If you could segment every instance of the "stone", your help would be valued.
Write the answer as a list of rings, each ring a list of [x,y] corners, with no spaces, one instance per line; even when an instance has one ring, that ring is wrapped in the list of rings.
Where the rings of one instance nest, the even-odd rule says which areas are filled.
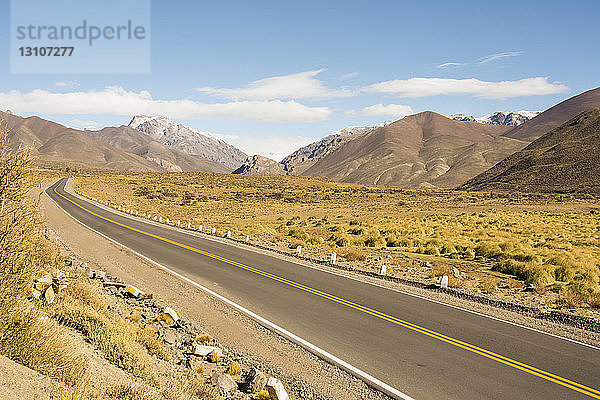
[[[34,288],[33,290],[32,288],[32,295],[34,299],[39,300],[41,299],[42,293],[41,291]]]
[[[50,304],[54,302],[56,296],[52,286],[50,286],[45,290],[44,294],[44,298],[47,303]]]
[[[219,388],[224,391],[231,391],[238,388],[238,386],[234,379],[229,375],[218,371],[214,371],[211,376],[211,383]]]
[[[444,275],[441,280],[440,285],[441,288],[448,288],[449,278],[447,275]]]
[[[98,279],[104,281],[106,278],[106,274],[105,272],[100,270],[96,270],[94,275],[95,279]]]
[[[193,354],[197,356],[204,357],[208,356],[210,354],[214,351],[218,349],[217,348],[213,346],[209,346],[198,344],[194,344],[193,347]]]
[[[144,293],[136,287],[132,285],[128,285],[126,289],[126,293],[132,297],[137,298],[138,298]]]
[[[264,389],[267,382],[267,378],[266,375],[256,368],[252,368],[248,373],[246,378],[246,382],[247,386],[249,392],[254,393],[259,393]]]
[[[451,269],[452,276],[457,279],[459,279],[461,278],[461,274],[459,270],[455,267],[453,266]]]
[[[266,386],[271,399],[272,400],[290,400],[289,396],[286,391],[281,381],[276,378],[272,377],[268,379]]]
[[[171,330],[166,330],[164,333],[163,338],[166,343],[170,345],[174,345],[176,343],[177,339],[177,335]]]
[[[170,307],[165,307],[164,312],[164,313],[170,315],[174,322],[177,322],[179,319],[177,312]]]

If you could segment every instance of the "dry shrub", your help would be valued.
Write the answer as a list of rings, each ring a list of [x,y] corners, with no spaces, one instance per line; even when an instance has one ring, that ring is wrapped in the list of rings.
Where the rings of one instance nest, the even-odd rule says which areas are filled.
[[[233,361],[228,367],[225,372],[227,374],[232,375],[230,376],[235,376],[239,375],[241,371],[241,367],[237,361]]]
[[[350,248],[340,252],[340,256],[344,257],[347,261],[365,261],[367,257],[366,253],[358,249],[352,248]]]
[[[167,348],[160,337],[157,328],[152,326],[147,326],[142,329],[138,331],[137,335],[136,340],[140,343],[147,349],[149,354],[154,355],[161,359],[165,360],[169,360],[170,356],[169,352]]]
[[[433,264],[431,270],[431,274],[433,277],[444,276],[444,275],[449,276],[451,275],[451,268],[449,265],[445,264]]]
[[[489,294],[493,293],[496,289],[498,284],[500,281],[500,279],[495,277],[488,276],[483,278],[481,284],[480,283],[481,290],[485,293],[489,293]]]
[[[204,334],[197,336],[195,339],[196,342],[201,343],[209,342],[213,339],[212,338],[210,335],[206,334]]]

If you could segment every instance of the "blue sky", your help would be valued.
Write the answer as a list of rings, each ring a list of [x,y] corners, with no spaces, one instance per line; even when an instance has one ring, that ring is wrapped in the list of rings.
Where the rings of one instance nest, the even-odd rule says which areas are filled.
[[[10,72],[10,2],[4,1],[0,13],[4,28],[0,32],[0,45],[5,56],[0,64],[0,107],[24,116],[39,115],[74,127],[128,124],[132,113],[161,114],[203,131],[215,133],[248,152],[279,158],[300,146],[349,125],[367,125],[430,109],[442,114],[465,113],[477,116],[500,110],[542,110],[573,95],[598,86],[600,29],[596,26],[600,10],[599,1],[426,1],[416,2],[394,1],[213,1],[174,1],[151,2],[151,73],[134,74],[14,74]]]

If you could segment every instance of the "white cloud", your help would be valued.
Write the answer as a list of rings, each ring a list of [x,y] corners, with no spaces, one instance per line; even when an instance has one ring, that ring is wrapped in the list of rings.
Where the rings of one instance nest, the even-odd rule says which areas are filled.
[[[483,57],[479,58],[477,63],[482,64],[494,61],[500,59],[509,57],[513,57],[521,55],[525,53],[524,51],[516,51],[514,52],[506,52],[488,55],[488,56]]]
[[[353,78],[359,75],[359,73],[357,72],[352,72],[345,74],[339,77],[338,79],[341,80],[348,80]]]
[[[437,69],[451,67],[455,67],[467,65],[467,63],[452,62],[448,62],[436,66]]]
[[[492,82],[475,79],[413,78],[405,80],[391,80],[370,85],[361,89],[366,92],[394,95],[400,97],[411,98],[441,95],[469,94],[479,98],[498,99],[523,96],[553,94],[563,92],[570,88],[558,82],[549,82],[547,77],[537,77],[511,81]]]
[[[201,119],[246,120],[269,122],[310,122],[328,119],[332,111],[327,107],[310,107],[294,101],[269,100],[253,101],[241,101],[211,104],[199,102],[187,99],[167,100],[153,99],[148,91],[135,92],[126,90],[120,87],[108,87],[100,91],[83,91],[64,93],[54,93],[39,89],[24,93],[14,90],[7,93],[0,93],[0,103],[16,112],[34,112],[58,114],[95,114],[124,115],[128,116],[136,114],[157,115],[164,115],[177,119]]]
[[[315,141],[316,139],[300,136],[268,135],[256,137],[254,136],[237,136],[227,139],[227,142],[239,148],[250,155],[259,154],[277,161],[281,161],[285,157],[294,151],[302,147]]]
[[[413,113],[413,111],[411,107],[407,105],[393,104],[384,105],[380,103],[371,106],[365,107],[361,110],[361,114],[367,116],[391,116],[400,118]]]
[[[78,129],[82,129],[97,130],[100,124],[98,122],[94,121],[87,121],[78,119],[74,119],[70,121],[69,120],[68,126]]]
[[[330,89],[324,86],[322,82],[314,77],[325,70],[321,69],[319,70],[309,71],[288,75],[271,77],[255,81],[241,88],[221,88],[209,87],[197,88],[196,90],[206,94],[235,100],[262,100],[285,99],[320,99],[340,97],[349,97],[353,95],[351,91],[344,89]]]
[[[57,87],[64,88],[74,88],[80,86],[79,82],[75,81],[60,81],[53,84]]]

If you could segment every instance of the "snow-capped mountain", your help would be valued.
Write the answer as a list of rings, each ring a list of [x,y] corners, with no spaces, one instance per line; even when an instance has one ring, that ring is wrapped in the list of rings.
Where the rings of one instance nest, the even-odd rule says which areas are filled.
[[[469,121],[494,125],[517,126],[533,118],[542,112],[536,111],[527,111],[523,110],[514,112],[509,111],[505,112],[497,112],[477,118],[470,115],[462,114],[454,114],[447,116],[451,119],[461,121]]]
[[[331,153],[343,144],[355,137],[381,127],[388,125],[392,121],[388,121],[370,126],[351,126],[337,131],[329,135],[318,141],[312,143],[297,150],[283,159],[280,163],[284,165],[286,171],[290,174],[296,175],[300,174],[311,166],[316,162]]]
[[[211,161],[219,163],[232,170],[240,166],[246,160],[247,155],[242,151],[209,133],[185,126],[173,121],[166,117],[153,117],[142,115],[135,115],[129,124],[130,127],[148,135],[153,139],[159,142],[189,154],[194,155],[201,156]]]

